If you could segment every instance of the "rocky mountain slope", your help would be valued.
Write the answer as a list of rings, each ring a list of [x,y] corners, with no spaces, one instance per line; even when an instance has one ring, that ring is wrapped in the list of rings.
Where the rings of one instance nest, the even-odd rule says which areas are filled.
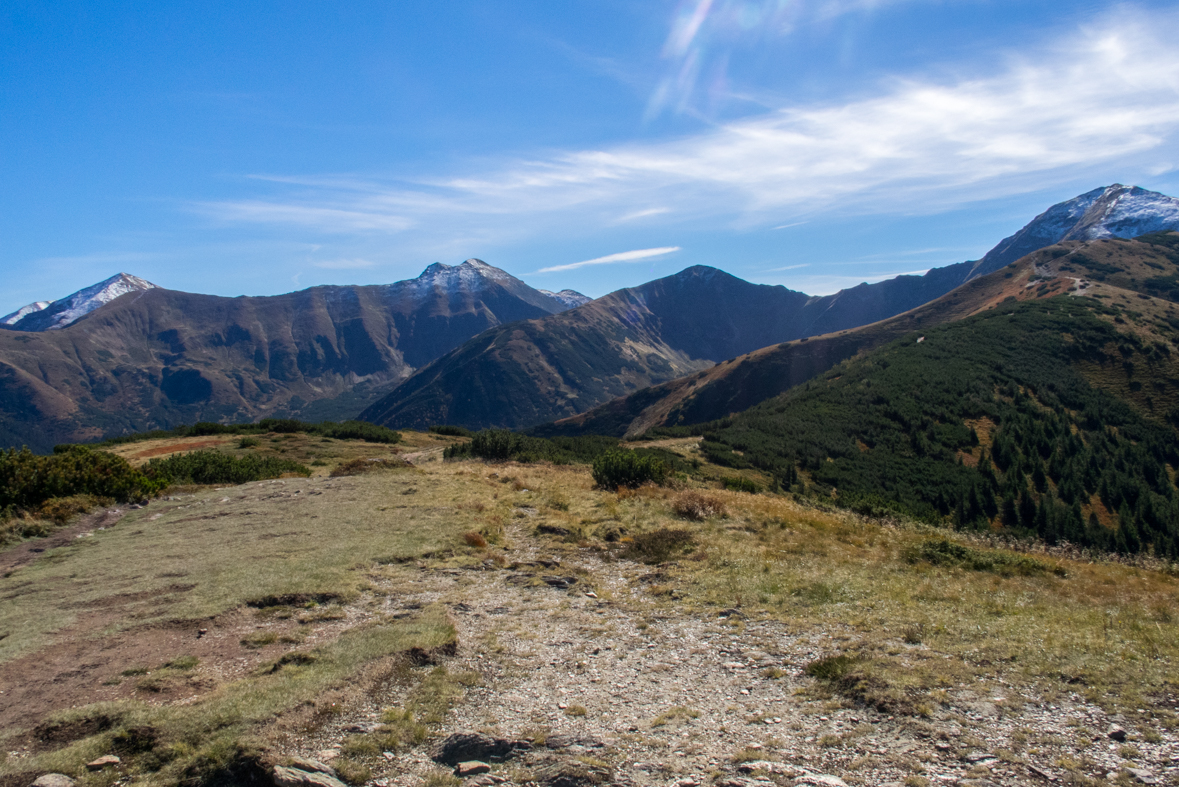
[[[55,443],[206,420],[249,420],[268,414],[292,414],[311,419],[350,417],[418,368],[491,326],[566,311],[568,300],[538,292],[501,270],[475,259],[456,266],[433,264],[416,279],[380,286],[324,286],[279,296],[227,298],[165,290],[123,274],[28,315],[0,334],[0,445],[28,445],[45,450]]]
[[[532,431],[544,436],[585,434],[638,435],[652,428],[693,425],[716,420],[750,408],[822,373],[841,362],[910,333],[962,319],[997,307],[1000,303],[1052,297],[1065,292],[1103,299],[1131,308],[1141,305],[1148,296],[1160,296],[1156,306],[1170,313],[1170,302],[1179,302],[1179,289],[1171,288],[1179,256],[1175,251],[1177,233],[1160,233],[1133,240],[1066,241],[1041,250],[988,275],[974,279],[945,296],[909,312],[864,327],[767,347],[702,371],[609,402],[582,414],[538,427]]]
[[[906,312],[1000,268],[1030,252],[1066,239],[1106,238],[1158,229],[1179,228],[1179,199],[1115,184],[1054,206],[977,261],[937,269],[922,277],[904,277],[814,298],[782,288],[760,288],[711,268],[697,267],[646,285],[616,292],[577,312],[498,329],[478,337],[423,369],[361,415],[365,418],[394,427],[419,427],[446,422],[476,428],[495,426],[522,428],[583,413],[618,396],[663,383],[735,356],[735,347],[754,348],[854,328]],[[785,378],[793,385],[854,352],[858,339],[832,354],[829,342],[819,346]],[[623,408],[629,414],[635,402],[653,403],[662,392],[641,393]],[[739,402],[750,407],[764,389],[745,390]],[[611,422],[611,433],[622,425]]]
[[[888,318],[938,298],[971,280],[995,271],[1036,250],[1067,240],[1091,240],[1116,237],[1129,238],[1158,231],[1179,229],[1179,199],[1139,188],[1114,184],[1108,187],[1099,188],[1049,208],[1011,236],[1003,240],[979,260],[936,268],[921,276],[900,276],[886,281],[849,288],[831,296],[811,326],[810,336],[851,328]]]
[[[804,331],[809,296],[777,286],[751,284],[714,268],[697,266],[638,287],[620,290],[570,312],[491,329],[427,366],[386,398],[364,411],[360,418],[377,423],[421,427],[438,423],[460,423],[466,426],[525,426],[580,412],[598,403],[709,366],[718,361]]]

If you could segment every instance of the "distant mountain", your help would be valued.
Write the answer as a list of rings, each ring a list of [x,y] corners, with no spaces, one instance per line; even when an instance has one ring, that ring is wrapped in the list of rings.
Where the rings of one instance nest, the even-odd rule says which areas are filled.
[[[293,415],[309,419],[352,417],[414,371],[484,330],[499,324],[567,311],[565,300],[541,293],[499,269],[474,259],[455,266],[433,264],[415,279],[389,285],[317,287],[280,296],[227,298],[166,290],[122,274],[22,318],[11,330],[0,330],[0,445],[22,445],[46,449],[52,444],[205,420],[248,420],[269,415]]]
[[[4,323],[13,330],[28,331],[58,330],[72,324],[93,311],[128,293],[145,291],[156,288],[154,284],[123,272],[104,281],[86,288],[59,300],[51,302],[39,309],[31,308],[42,302],[25,307],[10,317],[14,317],[27,309],[27,313],[10,323],[6,317]]]
[[[45,309],[52,304],[50,301],[38,301],[27,305],[8,315],[0,319],[0,326],[11,326],[28,315]]]
[[[1100,238],[1179,227],[1179,200],[1149,191],[1117,185],[1093,191],[1049,209],[979,260],[936,269],[922,277],[906,276],[821,297],[746,282],[703,265],[643,286],[615,292],[573,312],[491,330],[425,367],[363,413],[364,418],[395,427],[422,427],[436,423],[452,423],[472,428],[495,426],[525,428],[583,413],[618,396],[663,383],[759,347],[846,330],[893,317],[941,297],[965,283],[999,269],[1027,253],[1068,238]],[[790,379],[823,371],[826,356],[817,354],[808,365],[797,366]],[[741,400],[751,407],[750,388]]]
[[[851,328],[888,318],[938,298],[970,280],[993,272],[1031,252],[1065,240],[1091,240],[1114,237],[1129,238],[1158,231],[1179,229],[1179,199],[1139,188],[1113,184],[1084,194],[1051,207],[1011,236],[1001,241],[981,259],[932,269],[922,276],[902,276],[872,284],[863,284],[835,293],[811,325],[809,335],[818,335]]]
[[[531,431],[542,436],[596,434],[635,437],[653,428],[682,427],[719,420],[748,409],[813,378],[844,361],[913,332],[956,321],[996,308],[1003,303],[1052,297],[1069,291],[1130,306],[1148,295],[1179,303],[1179,281],[1174,280],[1179,234],[1158,233],[1135,240],[1067,241],[1040,250],[987,276],[977,277],[939,299],[884,321],[857,328],[766,347],[702,371],[607,402],[583,414],[536,427]],[[1166,305],[1168,315],[1175,307]]]
[[[610,294],[563,314],[506,325],[487,331],[425,367],[389,395],[360,414],[364,420],[401,427],[422,427],[439,423],[458,423],[472,428],[490,426],[521,427],[578,413],[608,399],[697,370],[803,330],[808,296],[779,286],[751,284],[712,267],[696,266],[671,276]]]

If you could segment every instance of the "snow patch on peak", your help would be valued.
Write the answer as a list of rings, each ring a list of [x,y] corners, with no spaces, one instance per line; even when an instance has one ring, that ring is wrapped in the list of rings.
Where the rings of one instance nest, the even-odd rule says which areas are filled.
[[[593,299],[569,288],[556,292],[540,289],[538,292],[556,300],[565,306],[569,309],[576,308],[593,300]]]
[[[43,309],[31,312],[11,325],[18,330],[44,331],[64,328],[93,311],[125,294],[132,292],[140,292],[156,288],[155,285],[141,278],[124,273],[120,273],[108,279],[53,302]]]
[[[48,301],[38,301],[27,305],[8,315],[0,319],[0,324],[11,326],[30,314],[39,312],[50,306],[52,302]]]
[[[488,281],[499,282],[513,281],[513,277],[506,272],[472,257],[459,265],[453,266],[437,262],[427,267],[419,277],[400,283],[416,289],[440,289],[448,292],[481,290]]]

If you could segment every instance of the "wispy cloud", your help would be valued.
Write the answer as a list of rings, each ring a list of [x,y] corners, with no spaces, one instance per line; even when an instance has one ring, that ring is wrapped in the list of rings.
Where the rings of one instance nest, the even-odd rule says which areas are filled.
[[[274,198],[201,204],[198,209],[227,221],[295,225],[327,233],[413,233],[432,242],[510,240],[617,225],[620,217],[655,216],[650,205],[669,212],[660,222],[708,226],[779,227],[784,218],[797,223],[826,212],[900,214],[935,213],[973,202],[1039,190],[1116,167],[1122,180],[1172,158],[1179,131],[1179,51],[1164,31],[1179,26],[1179,14],[1154,14],[1149,22],[1126,10],[1078,31],[1056,46],[1000,60],[993,73],[943,81],[897,79],[872,96],[842,103],[789,106],[688,138],[573,152],[507,163],[497,169],[406,184],[353,175],[327,178],[271,178]]]
[[[313,265],[318,268],[330,270],[353,270],[366,269],[374,267],[375,263],[369,260],[361,258],[353,259],[338,259],[319,261],[314,262]]]
[[[679,246],[643,249],[617,253],[582,261],[568,264],[548,267],[540,269],[535,273],[546,273],[571,270],[587,266],[627,262],[634,262],[666,255],[681,250]]]
[[[890,6],[914,3],[922,0],[681,0],[673,15],[669,32],[661,53],[668,69],[651,93],[646,114],[649,119],[668,109],[687,111],[701,91],[714,93],[728,86],[727,66],[732,53],[738,49],[763,45],[765,40],[786,36],[809,24],[829,21],[848,14],[874,12]]]
[[[765,269],[762,272],[768,273],[773,272],[780,272],[810,267],[810,263],[801,263],[803,264],[798,264],[780,267]]]

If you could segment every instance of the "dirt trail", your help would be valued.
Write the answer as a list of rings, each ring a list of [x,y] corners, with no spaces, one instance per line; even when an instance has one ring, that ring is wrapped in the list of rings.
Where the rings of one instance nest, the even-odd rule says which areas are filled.
[[[125,508],[112,508],[85,515],[72,525],[56,530],[48,536],[28,540],[0,553],[0,575],[6,574],[37,559],[43,552],[67,545],[80,538],[96,530],[114,527],[125,513]]]
[[[754,767],[735,760],[767,759],[751,777],[784,780],[811,773],[836,775],[849,784],[943,783],[1020,785],[1060,778],[1059,758],[1084,756],[1116,773],[1121,745],[1103,735],[1112,723],[1121,723],[1076,695],[1050,706],[1031,696],[980,697],[959,690],[952,704],[925,718],[889,716],[817,693],[804,665],[836,650],[837,629],[800,636],[778,621],[745,620],[738,611],[690,615],[669,604],[652,605],[649,586],[661,580],[654,568],[626,561],[606,561],[588,550],[538,574],[511,570],[422,572],[419,592],[389,600],[389,612],[437,601],[448,605],[459,632],[460,652],[446,663],[450,670],[477,670],[484,678],[449,715],[443,733],[475,729],[511,739],[547,736],[559,749],[539,748],[496,769],[503,777],[521,780],[526,769],[573,757],[611,765],[619,782],[641,785],[707,783],[714,779],[739,778]],[[304,739],[289,740],[292,755],[317,756],[340,745],[352,730],[375,724],[383,708],[396,707],[405,699],[394,690]],[[421,748],[386,756],[387,765],[373,775],[377,785],[415,785],[438,768]],[[1179,746],[1173,733],[1162,730],[1159,741],[1134,743],[1154,774],[1179,776]],[[516,529],[511,559],[522,565],[550,558],[537,540]],[[534,581],[543,575],[580,578],[567,590]]]

